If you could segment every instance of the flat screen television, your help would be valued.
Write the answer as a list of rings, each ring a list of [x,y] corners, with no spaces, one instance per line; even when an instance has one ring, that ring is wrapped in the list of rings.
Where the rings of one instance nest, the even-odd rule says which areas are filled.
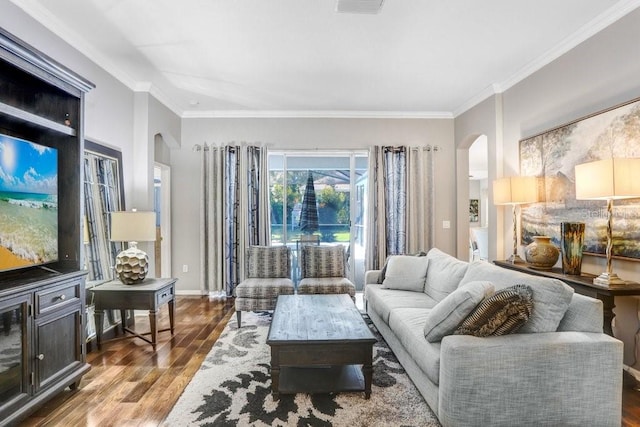
[[[36,266],[58,261],[58,153],[56,149],[0,133],[0,271],[5,271]]]

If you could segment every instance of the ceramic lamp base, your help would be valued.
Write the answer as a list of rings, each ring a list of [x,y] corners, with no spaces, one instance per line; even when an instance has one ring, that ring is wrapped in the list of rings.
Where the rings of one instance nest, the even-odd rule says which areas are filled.
[[[149,263],[148,255],[143,251],[134,246],[130,246],[129,248],[119,253],[116,258],[115,269],[117,278],[125,284],[136,284],[142,282],[148,273]]]

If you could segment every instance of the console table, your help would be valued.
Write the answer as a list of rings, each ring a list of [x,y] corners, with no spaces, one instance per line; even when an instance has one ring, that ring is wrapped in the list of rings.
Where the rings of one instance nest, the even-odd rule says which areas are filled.
[[[625,285],[607,286],[593,284],[593,280],[596,276],[591,274],[573,275],[563,274],[561,268],[554,268],[550,270],[537,270],[529,267],[525,264],[519,263],[514,264],[507,261],[494,261],[495,265],[505,268],[543,277],[557,278],[573,288],[577,293],[599,299],[603,302],[604,320],[603,328],[605,333],[613,336],[612,325],[612,321],[615,316],[613,310],[615,306],[614,301],[614,297],[619,296],[635,296],[640,295],[640,283],[631,282]]]
[[[96,338],[98,349],[101,348],[103,330],[104,310],[117,309],[121,311],[123,332],[128,332],[152,345],[155,352],[157,340],[157,333],[169,330],[173,336],[174,328],[175,286],[177,278],[147,278],[140,284],[125,285],[117,279],[96,286],[90,289],[94,296],[96,331]],[[149,334],[141,334],[127,327],[124,322],[125,316],[123,312],[128,309],[149,310],[151,340],[144,336]],[[157,330],[156,319],[158,310],[164,303],[168,304],[170,325],[170,329]]]

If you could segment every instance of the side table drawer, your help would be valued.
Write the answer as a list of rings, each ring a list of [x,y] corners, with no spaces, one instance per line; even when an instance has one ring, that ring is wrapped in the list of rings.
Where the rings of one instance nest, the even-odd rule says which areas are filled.
[[[36,316],[42,314],[55,310],[62,306],[68,305],[80,302],[81,288],[80,290],[81,282],[74,281],[49,289],[35,292],[35,312]]]
[[[156,297],[156,306],[158,307],[167,302],[173,299],[174,299],[174,285],[171,285],[157,292]]]

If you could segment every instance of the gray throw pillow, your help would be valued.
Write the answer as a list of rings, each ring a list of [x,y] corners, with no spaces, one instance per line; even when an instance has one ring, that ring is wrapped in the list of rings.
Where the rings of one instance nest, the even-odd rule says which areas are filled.
[[[455,331],[455,335],[472,335],[480,337],[506,335],[517,331],[528,321],[533,309],[533,292],[531,287],[519,284],[508,288],[501,289],[478,305],[460,325]]]
[[[386,275],[386,272],[389,259],[392,255],[386,258],[385,263],[383,267],[380,272],[380,274],[378,277],[378,282],[376,283],[382,284]],[[418,253],[412,255],[418,257],[423,257],[427,255],[427,253],[423,251],[419,251]]]
[[[452,292],[459,287],[460,283],[466,272],[469,264],[441,251],[437,248],[433,248],[428,252],[427,257],[429,261],[429,268],[426,279],[424,292],[436,301],[441,301]]]
[[[382,288],[412,291],[423,292],[424,288],[425,278],[427,274],[428,260],[426,257],[418,257],[403,255],[394,255],[389,258],[387,264],[387,268],[385,277],[382,283]]]
[[[442,338],[453,333],[459,325],[483,300],[494,292],[494,287],[490,282],[484,281],[470,282],[454,291],[432,308],[428,313],[424,327],[424,335],[428,342],[437,342],[442,340]]]

